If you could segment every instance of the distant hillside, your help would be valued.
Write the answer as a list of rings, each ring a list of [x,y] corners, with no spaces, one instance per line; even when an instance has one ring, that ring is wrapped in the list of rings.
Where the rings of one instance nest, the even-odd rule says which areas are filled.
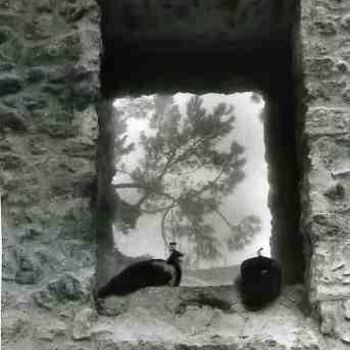
[[[235,266],[221,267],[208,269],[190,270],[184,270],[182,279],[181,286],[206,286],[231,285],[236,277],[239,275],[240,267],[239,265],[233,265]]]

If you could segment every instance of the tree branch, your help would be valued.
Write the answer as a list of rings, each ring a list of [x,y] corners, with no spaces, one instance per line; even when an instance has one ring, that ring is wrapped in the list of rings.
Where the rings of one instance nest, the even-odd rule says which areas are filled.
[[[133,176],[131,175],[133,174],[125,170],[118,168],[115,169],[117,174],[118,172],[121,173],[128,175],[132,178]]]
[[[169,245],[168,244],[167,237],[165,231],[165,222],[166,216],[170,213],[171,209],[172,209],[178,205],[176,204],[174,204],[174,205],[167,208],[162,216],[161,223],[161,232],[162,236],[165,246]]]
[[[172,196],[165,192],[159,191],[157,193],[164,196],[170,200],[173,203],[168,206],[161,208],[159,208],[155,210],[142,210],[143,212],[151,214],[158,213],[168,209],[169,207],[170,209],[178,205],[179,199],[181,198],[177,198]]]
[[[215,177],[213,181],[211,181],[205,185],[200,189],[196,191],[192,192],[194,193],[194,195],[198,196],[215,184],[219,181],[224,172],[225,165],[229,162],[228,161],[223,165],[222,169],[219,174]]]
[[[233,230],[235,229],[235,226],[232,225],[226,217],[220,210],[215,207],[212,207],[212,208],[220,217],[232,231]]]
[[[167,161],[163,169],[159,175],[157,177],[157,181],[161,181],[161,180],[167,171],[172,165],[171,166],[171,161],[172,161],[176,154],[177,150],[178,149],[174,148],[167,160]]]
[[[119,184],[112,184],[113,188],[116,189],[131,188],[144,189],[145,191],[145,186],[143,184],[133,183],[123,183]]]

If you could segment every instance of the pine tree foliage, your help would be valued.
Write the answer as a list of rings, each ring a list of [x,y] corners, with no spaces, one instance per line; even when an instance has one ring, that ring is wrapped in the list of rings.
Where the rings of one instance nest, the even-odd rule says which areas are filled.
[[[215,259],[220,256],[219,243],[208,217],[217,215],[233,233],[227,241],[228,249],[239,249],[245,244],[260,230],[259,217],[247,217],[238,225],[232,224],[222,211],[221,206],[224,200],[244,178],[244,166],[246,162],[243,147],[232,139],[227,140],[234,128],[234,107],[222,102],[209,111],[203,107],[203,99],[195,94],[187,101],[185,111],[181,112],[179,107],[171,96],[154,95],[153,99],[130,99],[124,109],[120,107],[116,113],[117,138],[115,143],[117,158],[117,172],[126,174],[128,180],[114,185],[117,191],[128,188],[137,190],[140,198],[134,206],[141,214],[155,214],[160,216],[162,234],[165,241],[170,238],[175,239],[187,236],[188,241],[192,242],[197,257]],[[147,130],[141,131],[137,144],[128,142],[127,125],[128,118],[143,119],[147,121]],[[138,148],[144,156],[136,163],[131,166],[123,158]]]

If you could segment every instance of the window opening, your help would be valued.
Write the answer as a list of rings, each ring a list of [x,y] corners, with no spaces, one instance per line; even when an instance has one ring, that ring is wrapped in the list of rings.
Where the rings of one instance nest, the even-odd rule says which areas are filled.
[[[204,95],[181,93],[170,95],[148,95],[119,98],[114,101],[114,121],[116,129],[115,150],[115,174],[112,183],[118,202],[113,222],[113,241],[115,249],[131,259],[158,258],[166,258],[168,254],[168,244],[173,241],[177,242],[177,249],[185,253],[181,286],[196,286],[232,284],[233,278],[239,271],[239,265],[243,260],[256,254],[257,250],[263,246],[266,257],[270,255],[270,227],[271,217],[267,202],[268,192],[267,167],[265,160],[264,129],[264,101],[261,95],[251,92],[230,94],[209,93]]]

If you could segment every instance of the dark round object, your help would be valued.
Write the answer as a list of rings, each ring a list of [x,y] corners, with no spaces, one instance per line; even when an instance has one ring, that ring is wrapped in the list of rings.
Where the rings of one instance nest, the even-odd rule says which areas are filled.
[[[258,309],[263,307],[274,300],[280,295],[281,289],[281,270],[276,261],[273,259],[261,256],[248,259],[241,264],[241,271],[240,290],[243,304],[249,309]]]

